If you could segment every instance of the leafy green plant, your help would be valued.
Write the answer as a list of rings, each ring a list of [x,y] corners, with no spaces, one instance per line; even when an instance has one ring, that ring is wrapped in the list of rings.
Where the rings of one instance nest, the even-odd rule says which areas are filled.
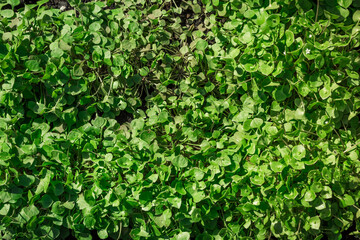
[[[49,9],[46,1],[22,5],[15,0],[0,4],[0,235],[2,239],[64,239],[71,235],[79,239],[91,239],[95,232],[102,239],[280,239],[341,239],[343,232],[354,225],[353,235],[359,235],[360,199],[359,128],[360,4],[358,0],[311,1],[307,0],[257,0],[235,1],[204,0],[200,1],[114,0],[92,2],[70,1],[71,10]]]

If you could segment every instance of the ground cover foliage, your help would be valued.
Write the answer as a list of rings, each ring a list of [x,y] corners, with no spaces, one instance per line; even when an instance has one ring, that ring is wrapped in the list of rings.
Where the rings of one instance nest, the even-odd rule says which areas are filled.
[[[0,6],[0,233],[1,239],[63,239],[72,235],[79,239],[91,239],[94,232],[100,239],[324,239],[341,239],[342,232],[353,226],[353,235],[360,234],[359,128],[360,8],[360,0],[286,0],[272,1],[262,0],[230,1],[208,0],[197,1],[159,0],[110,0],[106,2],[84,2],[70,0],[65,11],[48,7],[48,0],[24,4],[18,0],[3,0]]]

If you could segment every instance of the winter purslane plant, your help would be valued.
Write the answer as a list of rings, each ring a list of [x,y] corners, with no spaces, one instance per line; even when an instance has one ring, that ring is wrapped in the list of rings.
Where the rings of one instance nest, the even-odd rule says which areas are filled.
[[[242,1],[114,0],[90,2],[71,0],[69,10],[48,8],[46,0],[24,5],[18,0],[7,0],[0,3],[0,239],[65,239],[70,236],[85,240],[97,236],[102,239],[283,239],[341,239],[343,232],[351,228],[353,235],[359,235],[360,227],[359,99],[360,39],[360,0],[354,0],[250,0]]]

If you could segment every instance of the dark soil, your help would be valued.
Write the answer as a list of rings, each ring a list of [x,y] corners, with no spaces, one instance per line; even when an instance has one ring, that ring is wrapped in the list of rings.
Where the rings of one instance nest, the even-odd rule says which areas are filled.
[[[192,7],[179,0],[175,0],[174,3],[175,1],[176,6],[181,7],[183,10],[181,14],[175,14],[180,17],[182,26],[188,28],[192,26],[195,28],[193,29],[198,29],[199,25],[203,24],[205,19],[204,8],[205,7],[202,2],[203,1],[198,0],[197,2],[202,9],[202,13],[200,13],[199,12],[199,17],[197,17],[198,14],[194,14]],[[165,9],[168,9],[170,6],[171,8],[170,3]]]
[[[125,111],[121,111],[119,115],[115,117],[116,121],[121,125],[127,122],[131,122],[133,119],[133,114],[129,113],[128,112],[124,110]]]
[[[44,6],[46,6],[50,8],[60,8],[64,6],[66,11],[67,10],[73,9],[73,7],[71,7],[67,0],[49,0],[49,2],[45,3]],[[16,9],[14,10],[22,9],[20,8],[24,8],[25,5],[33,4],[37,4],[36,3],[41,0],[20,0],[20,4],[14,8]],[[115,4],[111,4],[111,5],[104,8],[105,9],[113,9],[116,7]],[[82,3],[92,2],[94,0],[81,0]],[[8,5],[4,7],[4,9],[9,8],[12,6]]]
[[[44,4],[44,5],[49,7],[50,8],[60,8],[63,6],[65,6],[67,10],[71,8],[69,4],[66,0],[48,0],[50,1]],[[25,5],[35,4],[40,0],[20,0],[20,4],[15,7],[15,11],[16,10],[23,8],[24,8]],[[9,5],[5,7],[8,8],[10,8],[10,5]],[[84,1],[88,1],[90,0],[86,0]]]
[[[348,240],[360,240],[360,238],[356,236],[350,235],[349,234],[355,231],[356,231],[356,225],[354,222],[353,225],[347,230],[343,232],[342,233],[343,238],[341,239]]]

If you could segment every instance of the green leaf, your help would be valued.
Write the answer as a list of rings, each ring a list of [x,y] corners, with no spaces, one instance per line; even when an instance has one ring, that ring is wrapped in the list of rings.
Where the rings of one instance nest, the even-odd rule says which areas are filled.
[[[279,237],[281,233],[282,235],[283,231],[283,227],[281,223],[281,222],[276,221],[272,223],[270,228],[272,232],[275,235],[273,236]]]
[[[303,159],[306,155],[306,150],[303,145],[298,145],[294,147],[293,147],[292,151],[292,155],[294,159],[299,160]]]
[[[85,209],[90,209],[91,207],[85,200],[83,193],[81,193],[78,198],[77,201],[77,206],[78,206],[80,210]]]
[[[244,44],[247,44],[251,42],[251,40],[252,42],[254,38],[252,34],[250,33],[252,32],[243,32],[245,33],[241,33],[240,37],[240,41]]]
[[[279,61],[276,67],[275,71],[272,72],[272,75],[275,77],[282,73],[284,69],[283,68],[283,62],[281,61]]]
[[[11,5],[13,7],[14,7],[20,4],[21,3],[20,0],[7,0],[7,3]]]
[[[200,39],[199,39],[196,44],[196,49],[200,51],[205,51],[205,50],[208,46],[208,42],[206,40]]]
[[[180,168],[184,168],[188,166],[188,161],[185,157],[181,155],[179,155],[175,156],[172,160],[172,163],[175,167]]]
[[[315,63],[317,68],[321,69],[324,65],[325,64],[325,60],[323,56],[322,55],[318,55],[315,59]]]
[[[356,10],[353,15],[353,21],[356,23],[360,21],[360,10]]]
[[[229,55],[229,57],[234,59],[235,58],[240,54],[240,49],[236,48],[234,49],[232,49],[229,54],[228,57]]]
[[[271,169],[275,172],[282,172],[282,171],[284,168],[285,167],[282,163],[278,162],[271,162],[270,165]]]
[[[28,103],[28,107],[35,113],[40,115],[44,114],[44,113],[46,109],[45,105],[41,103],[37,103],[30,101]]]
[[[85,216],[84,221],[84,225],[89,229],[93,229],[96,223],[96,219],[92,216]]]
[[[304,82],[300,82],[298,86],[298,90],[300,94],[304,97],[306,97],[310,92],[311,91],[308,85],[306,85],[308,84]]]
[[[260,60],[259,63],[258,69],[259,69],[261,73],[267,76],[271,74],[274,70],[274,65],[272,62],[270,65],[264,61]]]
[[[10,209],[10,204],[5,204],[1,207],[0,208],[0,215],[5,216],[7,215]]]
[[[168,121],[169,115],[167,111],[162,111],[158,116],[158,122],[160,123],[164,123]]]
[[[286,93],[284,92],[284,88],[282,87],[278,88],[273,92],[274,99],[279,102],[283,101],[288,97]]]
[[[326,202],[321,198],[316,198],[315,202],[314,200],[314,205],[316,210],[322,210],[326,209]]]
[[[83,135],[79,130],[75,129],[71,131],[68,135],[68,140],[69,140],[73,143],[78,140],[81,139],[82,135]]]
[[[36,60],[29,60],[25,62],[25,65],[28,70],[31,71],[35,72],[40,70],[40,61]]]
[[[186,195],[186,192],[182,182],[181,181],[177,181],[179,182],[176,182],[175,187],[176,192],[177,192],[182,195]]]
[[[355,26],[352,30],[352,35],[355,35],[359,33],[360,31],[360,26]]]
[[[180,209],[180,208],[182,204],[182,202],[181,198],[175,197],[174,198],[170,198],[169,197],[168,202],[172,204],[172,206],[178,209]]]
[[[98,32],[101,28],[101,26],[99,22],[94,22],[89,25],[89,30],[93,32]]]
[[[106,123],[107,123],[106,119],[105,119],[101,117],[97,117],[96,119],[92,121],[92,125],[97,128],[101,129],[101,128],[105,127]]]
[[[321,221],[319,217],[320,216],[314,216],[316,217],[311,217],[309,220],[310,225],[312,229],[316,229],[316,230],[320,229]]]
[[[325,85],[324,88],[322,88],[319,92],[320,97],[324,100],[330,97],[331,95],[331,89],[329,85]]]
[[[5,18],[12,18],[14,15],[14,11],[10,9],[3,9],[5,10],[0,10],[0,15]]]
[[[264,121],[260,118],[256,118],[252,119],[252,120],[250,124],[250,127],[253,128],[260,128],[262,126],[263,122]]]
[[[35,194],[35,195],[39,195],[40,193],[44,192],[46,193],[52,177],[52,173],[50,171],[46,171],[46,173],[45,177],[41,179],[36,189]]]
[[[149,72],[150,71],[148,67],[144,67],[139,70],[141,76],[147,76]]]
[[[352,0],[337,0],[338,4],[342,7],[345,8],[349,8],[352,3]]]
[[[53,203],[52,206],[51,211],[56,214],[58,215],[62,215],[65,211],[65,209],[60,201],[57,201]]]
[[[53,200],[50,195],[46,194],[41,198],[40,202],[43,208],[48,208],[52,205],[53,201]]]
[[[80,76],[84,75],[84,72],[82,67],[81,64],[75,64],[73,68],[73,75],[76,76]]]
[[[345,207],[351,206],[355,204],[355,202],[353,198],[349,194],[345,194],[341,200],[342,206]]]
[[[24,175],[19,176],[18,182],[19,180],[19,185],[26,187],[30,186],[31,185],[35,182],[35,177],[31,175],[24,174]]]
[[[24,208],[20,211],[19,216],[19,217],[24,219],[24,220],[28,222],[32,217],[36,216],[40,213],[38,209],[33,205],[31,205],[29,206]]]
[[[55,196],[59,196],[64,192],[64,188],[62,183],[58,182],[57,182],[53,184],[53,191],[55,195]]]
[[[97,232],[100,239],[107,239],[109,237],[108,233],[106,229],[100,229],[102,230],[98,230],[98,232]]]
[[[136,22],[132,22],[129,24],[129,28],[130,32],[131,32],[135,33],[139,31],[139,24]]]
[[[201,8],[199,4],[196,4],[192,5],[192,6],[194,13],[198,14],[201,13]]]
[[[9,45],[1,44],[0,45],[0,58],[5,58],[5,57],[9,52],[8,48],[7,46]]]
[[[265,182],[264,176],[260,174],[261,175],[256,175],[250,179],[253,184],[260,186],[264,184]]]
[[[63,56],[64,52],[63,50],[57,47],[53,49],[52,48],[51,55],[53,58],[59,58]]]
[[[132,121],[131,124],[132,127],[134,131],[138,131],[143,129],[144,127],[144,120],[142,119],[136,119]]]
[[[279,131],[277,128],[278,127],[272,126],[270,126],[266,128],[267,133],[272,136],[276,135]]]
[[[202,217],[201,219],[201,209],[197,208],[195,209],[193,209],[191,215],[191,222],[193,222],[193,223],[201,221]]]
[[[102,62],[104,60],[104,56],[102,55],[104,55],[103,50],[99,47],[95,47],[93,51],[92,52],[92,60],[97,63]]]
[[[271,15],[266,19],[266,23],[269,27],[274,28],[280,24],[280,16],[277,14],[273,14]]]
[[[290,193],[286,194],[284,194],[284,197],[287,199],[295,199],[298,195],[299,194],[297,190],[295,189],[297,188],[292,188],[291,190],[290,188]]]
[[[323,191],[322,189],[321,196],[325,199],[331,199],[332,197],[332,191],[330,187],[326,186],[324,186]]]
[[[332,180],[332,174],[330,170],[325,166],[322,170],[322,172],[321,172],[324,179],[328,181],[329,182],[333,181]]]
[[[122,168],[124,168],[128,169],[129,168],[133,165],[132,158],[131,156],[126,154],[125,156],[118,159],[117,160],[118,165]]]
[[[295,38],[294,37],[294,33],[291,31],[290,30],[286,30],[285,34],[286,38],[286,46],[288,47],[292,45],[293,43]]]
[[[175,239],[177,240],[189,240],[190,238],[190,233],[188,232],[182,232],[178,234],[175,236]]]
[[[140,226],[140,229],[136,228],[138,229],[133,229],[132,232],[133,233],[140,237],[144,237],[146,238],[150,237],[150,234],[147,232],[145,227],[144,226]]]
[[[141,134],[140,138],[149,144],[156,138],[156,136],[155,132],[151,131],[145,131]]]
[[[316,194],[311,190],[309,190],[305,192],[304,199],[305,201],[310,202],[314,200],[315,200],[316,196]]]
[[[323,189],[323,185],[319,182],[314,182],[311,186],[310,188],[316,193],[318,193],[322,191]]]
[[[248,72],[255,72],[257,71],[259,66],[258,67],[258,63],[259,61],[255,58],[249,58],[245,60],[244,63],[242,63],[244,69]]]
[[[195,203],[201,202],[206,196],[204,192],[202,191],[197,191],[199,192],[194,192],[192,195],[193,199]]]
[[[154,221],[160,228],[164,227],[168,227],[171,223],[171,220],[172,214],[170,209],[166,209],[162,214],[161,216],[154,217]]]
[[[292,167],[297,170],[301,170],[305,169],[305,163],[295,159],[296,158],[292,158],[290,161],[290,163],[291,167]]]
[[[313,45],[312,45],[308,43],[303,46],[303,53],[305,57],[309,60],[312,60],[316,58],[317,56],[317,52]]]

